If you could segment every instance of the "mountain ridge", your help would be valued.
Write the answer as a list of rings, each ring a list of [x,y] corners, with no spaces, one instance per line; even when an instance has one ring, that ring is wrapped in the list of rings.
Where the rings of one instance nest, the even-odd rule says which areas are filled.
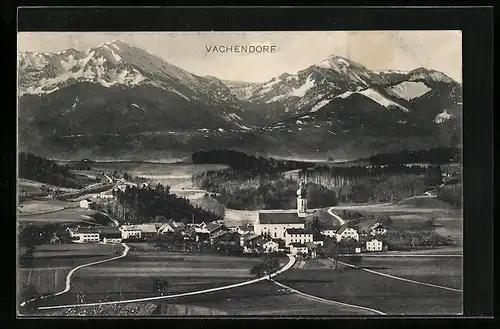
[[[111,41],[83,51],[71,48],[55,54],[22,52],[18,53],[19,77],[19,131],[21,146],[49,153],[101,154],[114,153],[118,156],[143,154],[142,149],[155,153],[168,152],[188,154],[199,149],[208,149],[221,146],[248,151],[277,153],[281,156],[337,152],[345,157],[345,152],[354,145],[363,156],[369,156],[371,147],[374,153],[417,145],[448,146],[461,132],[462,85],[440,72],[420,67],[406,72],[395,70],[371,71],[362,65],[343,57],[332,55],[321,62],[294,73],[283,73],[263,83],[223,80],[213,76],[201,76],[191,73],[141,49],[119,41]],[[331,147],[315,147],[315,143],[324,143]]]

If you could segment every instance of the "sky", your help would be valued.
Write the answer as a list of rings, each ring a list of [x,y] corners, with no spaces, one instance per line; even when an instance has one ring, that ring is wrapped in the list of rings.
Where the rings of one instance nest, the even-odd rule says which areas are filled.
[[[119,40],[142,49],[190,72],[202,76],[209,75],[228,80],[252,82],[265,82],[285,72],[294,73],[320,62],[332,55],[348,58],[372,70],[409,70],[421,67],[441,71],[458,82],[462,83],[462,46],[461,31],[316,31],[248,32],[22,32],[18,33],[18,51],[45,52],[56,53],[69,48],[80,50],[86,50],[108,41]],[[225,53],[207,52],[207,47],[213,46],[264,45],[275,46],[275,53]]]

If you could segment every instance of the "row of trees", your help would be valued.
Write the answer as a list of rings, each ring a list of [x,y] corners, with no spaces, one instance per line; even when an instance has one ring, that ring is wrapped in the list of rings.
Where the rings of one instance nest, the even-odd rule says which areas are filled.
[[[120,218],[126,222],[138,224],[152,222],[158,216],[162,216],[166,218],[187,223],[196,222],[194,223],[209,222],[223,219],[220,216],[193,205],[185,198],[178,197],[177,195],[170,193],[170,187],[159,184],[154,187],[149,186],[141,188],[128,186],[123,192],[119,190],[114,192],[116,201],[106,204],[102,210],[115,218]]]
[[[435,148],[424,150],[413,151],[409,150],[399,152],[378,154],[372,156],[367,159],[372,163],[377,164],[394,164],[417,163],[443,164],[447,163],[460,162],[461,156],[461,149],[454,147],[442,147],[440,148]]]
[[[199,151],[192,154],[192,161],[196,164],[228,164],[233,170],[244,171],[257,174],[265,173],[280,172],[306,168],[313,165],[310,163],[286,160],[280,160],[269,158],[258,157],[233,150],[223,149],[216,149],[208,151]]]

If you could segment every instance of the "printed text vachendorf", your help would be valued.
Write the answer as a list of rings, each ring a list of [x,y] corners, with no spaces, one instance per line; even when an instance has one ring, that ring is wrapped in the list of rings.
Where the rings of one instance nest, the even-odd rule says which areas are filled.
[[[232,52],[237,53],[272,53],[276,51],[276,46],[259,46],[261,45],[253,46],[252,45],[246,46],[235,45],[233,46],[205,46],[207,52],[218,53],[228,53]]]

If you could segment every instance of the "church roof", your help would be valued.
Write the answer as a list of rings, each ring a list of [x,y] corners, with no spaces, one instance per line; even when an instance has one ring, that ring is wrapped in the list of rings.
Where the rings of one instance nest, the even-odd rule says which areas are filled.
[[[259,213],[259,223],[262,224],[305,224],[305,219],[301,217],[299,217],[297,213]]]

